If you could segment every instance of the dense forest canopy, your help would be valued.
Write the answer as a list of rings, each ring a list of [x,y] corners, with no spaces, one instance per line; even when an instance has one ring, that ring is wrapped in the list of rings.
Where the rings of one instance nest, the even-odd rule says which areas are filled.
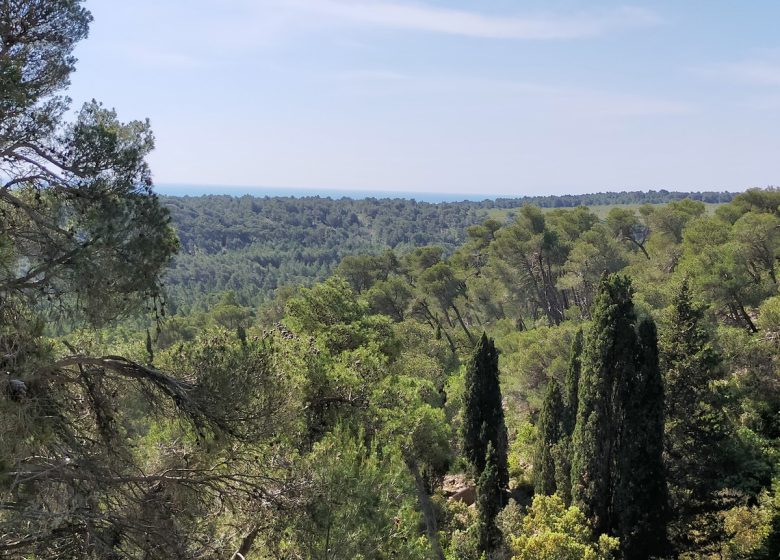
[[[402,199],[351,199],[232,196],[160,197],[169,212],[182,247],[166,276],[172,310],[188,310],[210,304],[217,293],[231,291],[246,305],[257,305],[271,298],[277,288],[311,283],[325,279],[345,256],[357,253],[380,253],[388,248],[402,254],[420,246],[437,245],[449,255],[466,240],[468,228],[494,216],[502,221],[510,219],[526,204],[548,209],[589,205],[599,206],[657,204],[686,199],[699,200],[712,205],[731,201],[731,193],[705,192],[685,193],[660,191],[510,198],[495,200],[431,203]]]
[[[70,114],[65,93],[74,64],[73,47],[86,35],[91,16],[77,0],[0,1],[0,180],[0,555],[19,559],[281,559],[592,560],[664,558],[770,560],[780,557],[780,346],[780,190],[755,188],[725,200],[652,193],[598,214],[568,197],[545,211],[536,205],[498,207],[489,202],[434,205],[395,200],[335,201],[312,199],[157,198],[145,160],[154,143],[146,121],[124,122],[95,101]],[[723,203],[709,213],[704,201]]]

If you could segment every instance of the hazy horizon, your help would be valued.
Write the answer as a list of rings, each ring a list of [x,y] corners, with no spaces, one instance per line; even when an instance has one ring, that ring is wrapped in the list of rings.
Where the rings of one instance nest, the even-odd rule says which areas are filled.
[[[423,202],[449,202],[495,200],[501,198],[518,198],[538,196],[547,196],[543,194],[515,193],[506,194],[485,192],[409,191],[390,189],[347,189],[312,187],[307,188],[285,187],[273,187],[242,185],[219,185],[163,183],[154,185],[155,192],[167,196],[195,196],[214,195],[272,197],[317,197],[338,199],[343,198],[361,199],[368,198],[393,198],[412,199]],[[634,189],[628,188],[613,190],[603,190],[585,191],[574,189],[570,192],[553,194],[549,196],[585,195],[612,192],[658,191],[681,192],[741,192],[747,189],[722,190],[704,189],[693,189],[689,190],[659,187],[652,189]]]

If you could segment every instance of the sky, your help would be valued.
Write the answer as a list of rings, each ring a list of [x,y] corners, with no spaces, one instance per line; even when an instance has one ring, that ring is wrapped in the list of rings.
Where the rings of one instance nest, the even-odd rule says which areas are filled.
[[[78,64],[69,94],[76,105],[94,98],[117,110],[123,120],[150,118],[157,144],[150,160],[156,183],[518,195],[557,194],[623,190],[734,190],[780,184],[780,1],[684,0],[624,3],[601,0],[132,0],[86,0],[94,18],[89,37],[77,47]]]

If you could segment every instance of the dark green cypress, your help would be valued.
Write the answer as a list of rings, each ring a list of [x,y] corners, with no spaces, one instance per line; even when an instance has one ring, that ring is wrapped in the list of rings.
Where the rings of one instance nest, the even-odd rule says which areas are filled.
[[[564,434],[570,436],[573,434],[576,421],[578,402],[578,390],[581,367],[581,358],[583,343],[583,331],[581,327],[577,331],[571,346],[569,365],[565,379],[565,405]]]
[[[478,479],[476,489],[476,505],[478,516],[478,544],[480,552],[490,553],[499,546],[501,539],[501,531],[496,527],[495,519],[503,507],[504,503],[505,488],[500,481],[498,452],[490,441],[487,446],[484,469]]]
[[[638,346],[634,325],[636,318],[632,301],[629,278],[611,274],[602,279],[593,309],[593,321],[584,343],[578,395],[578,414],[573,439],[572,478],[572,499],[591,521],[595,533],[615,533],[616,524],[612,507],[618,452],[619,425],[622,414],[622,402],[614,393],[623,378],[633,379]]]
[[[664,471],[662,462],[663,440],[663,386],[659,367],[655,326],[651,319],[642,321],[637,330],[630,279],[612,274],[602,280],[593,310],[593,323],[584,343],[578,393],[579,406],[573,440],[572,483],[573,499],[591,520],[595,534],[607,533],[620,537],[624,558],[639,559],[666,553],[666,499]]]
[[[576,422],[578,403],[578,389],[581,367],[581,358],[583,342],[583,332],[581,327],[576,333],[571,346],[569,366],[565,377],[564,394],[564,406],[561,437],[559,441],[553,450],[556,468],[556,483],[557,493],[568,507],[571,503],[571,482],[572,438]]]
[[[624,377],[617,392],[623,394],[623,415],[618,450],[615,492],[613,505],[617,532],[625,558],[665,557],[669,551],[666,530],[668,508],[666,481],[663,462],[664,419],[664,389],[659,365],[656,327],[652,319],[646,318],[640,322],[638,329],[639,350],[633,379]]]
[[[564,415],[564,406],[559,383],[554,379],[549,382],[545,397],[538,421],[538,431],[534,461],[534,470],[533,475],[535,493],[543,495],[551,495],[557,492],[556,473],[556,453],[562,434]]]
[[[462,432],[464,453],[473,468],[475,477],[479,477],[484,469],[488,445],[490,442],[495,450],[497,475],[502,488],[508,488],[507,445],[507,432],[505,424],[499,378],[498,354],[493,341],[483,333],[466,371],[464,405],[463,434]]]

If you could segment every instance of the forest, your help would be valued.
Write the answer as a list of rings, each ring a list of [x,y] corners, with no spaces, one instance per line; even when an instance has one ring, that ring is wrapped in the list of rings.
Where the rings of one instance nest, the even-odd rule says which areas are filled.
[[[614,205],[658,204],[690,198],[712,206],[731,201],[733,194],[726,192],[672,192],[661,190],[582,195],[533,197],[434,204],[402,199],[333,199],[316,196],[299,198],[241,196],[161,197],[162,204],[169,210],[181,246],[165,277],[171,310],[185,313],[210,306],[225,292],[232,292],[243,305],[255,306],[272,299],[277,288],[309,284],[326,279],[345,256],[361,253],[377,254],[387,249],[403,253],[420,246],[438,245],[449,255],[466,240],[468,228],[493,217],[503,222],[513,218],[522,206],[528,204],[547,209],[593,205],[606,212]]]
[[[780,557],[780,357],[780,189],[750,189],[738,194],[595,195],[565,204],[498,206],[482,203],[428,205],[405,201],[157,197],[147,159],[155,143],[148,121],[125,121],[96,100],[72,111],[66,96],[75,45],[86,37],[92,15],[77,1],[0,2],[0,415],[0,557],[26,559],[369,559],[502,560],[717,559],[771,560]],[[615,203],[602,215],[578,203]]]

